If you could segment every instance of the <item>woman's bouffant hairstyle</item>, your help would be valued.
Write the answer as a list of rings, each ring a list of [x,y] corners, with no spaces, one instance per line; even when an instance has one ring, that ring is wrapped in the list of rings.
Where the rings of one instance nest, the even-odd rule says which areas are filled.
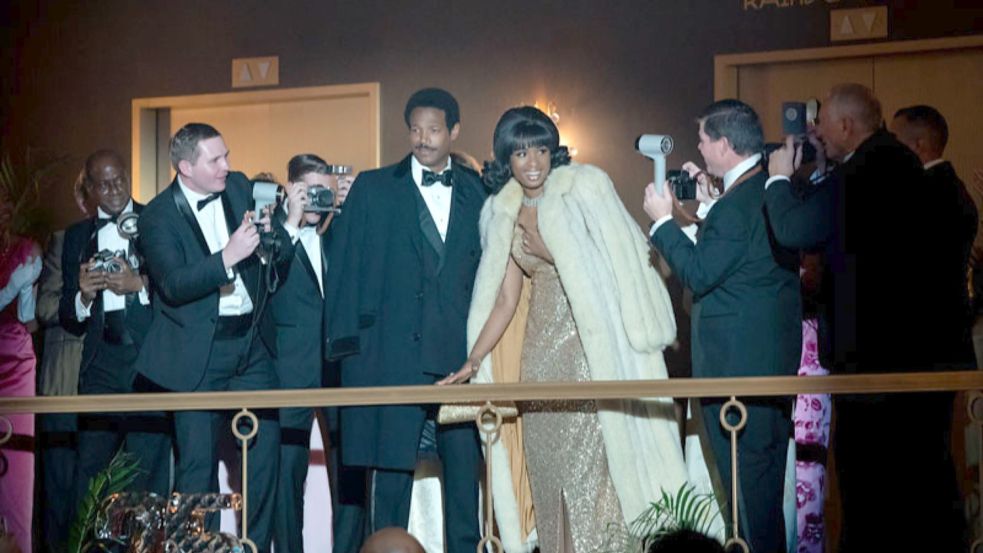
[[[482,179],[486,187],[493,193],[497,193],[512,177],[510,162],[511,155],[516,151],[531,147],[547,146],[551,153],[551,170],[570,163],[571,159],[566,146],[560,146],[559,132],[553,121],[536,107],[524,106],[511,109],[505,112],[497,124],[494,132],[493,145],[494,160],[485,162]]]

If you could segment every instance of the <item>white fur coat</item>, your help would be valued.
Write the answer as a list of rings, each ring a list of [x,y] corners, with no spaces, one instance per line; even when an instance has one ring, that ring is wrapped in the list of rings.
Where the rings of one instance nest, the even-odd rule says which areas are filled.
[[[649,262],[649,249],[643,233],[619,199],[607,174],[594,166],[573,164],[553,169],[548,177],[538,215],[539,230],[551,255],[568,298],[593,380],[666,379],[667,375],[662,350],[675,339],[675,324],[670,300],[662,280]],[[633,521],[664,490],[673,494],[688,478],[671,400],[666,398],[641,401],[599,401],[599,415],[611,476],[627,523]],[[490,315],[506,271],[516,219],[523,195],[520,185],[513,179],[485,203],[480,220],[483,253],[477,275],[468,323],[469,350]],[[530,552],[535,538],[519,535],[518,512],[506,449],[498,442],[492,449],[494,475],[492,485],[495,513],[507,553]],[[492,383],[491,356],[485,358],[474,382]]]

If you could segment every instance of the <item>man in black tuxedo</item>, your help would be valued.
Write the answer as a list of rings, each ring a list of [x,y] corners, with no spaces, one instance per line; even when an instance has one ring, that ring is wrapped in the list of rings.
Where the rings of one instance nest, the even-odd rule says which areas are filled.
[[[926,215],[939,236],[939,241],[932,250],[919,254],[919,262],[931,264],[937,284],[933,292],[936,311],[932,326],[939,344],[933,360],[937,366],[953,369],[975,369],[975,355],[972,343],[972,331],[973,317],[967,283],[971,250],[976,237],[979,221],[978,211],[964,184],[957,175],[951,163],[942,158],[948,139],[948,124],[940,112],[931,106],[917,105],[897,110],[889,128],[897,138],[917,155],[925,170],[924,199],[929,205]]]
[[[724,191],[709,210],[693,244],[671,217],[675,199],[669,190],[659,193],[651,183],[646,189],[644,209],[654,222],[650,239],[683,284],[693,292],[692,333],[693,377],[792,375],[797,371],[801,345],[800,302],[797,254],[774,246],[762,209],[766,176],[760,165],[763,137],[759,120],[752,108],[736,100],[723,100],[710,105],[699,117],[699,147],[709,174],[722,178]],[[748,408],[747,424],[738,436],[738,459],[741,477],[738,489],[742,535],[755,553],[775,553],[786,550],[782,506],[787,447],[791,433],[791,400],[740,398]],[[722,399],[702,400],[703,415],[722,482],[730,490],[730,436],[719,424]]]
[[[126,225],[117,225],[119,219],[143,212],[143,206],[133,202],[130,196],[130,182],[121,156],[111,150],[99,150],[88,157],[85,164],[85,187],[98,207],[96,216],[74,224],[66,230],[62,254],[62,292],[59,305],[59,317],[62,327],[77,335],[85,334],[79,377],[79,394],[131,393],[134,376],[133,365],[150,324],[151,312],[147,278],[139,269],[140,251],[133,236],[125,232]],[[74,502],[81,500],[87,492],[89,479],[106,467],[120,445],[137,457],[141,470],[133,489],[166,495],[169,486],[170,436],[167,422],[164,416],[140,413],[122,414],[100,414],[80,414]],[[111,259],[94,260],[98,252],[112,252]]]
[[[240,173],[230,172],[227,147],[218,131],[207,124],[191,123],[181,128],[170,141],[170,157],[177,174],[172,184],[148,204],[139,222],[141,244],[154,285],[154,316],[136,364],[138,387],[150,391],[189,391],[262,390],[278,388],[272,358],[276,351],[275,326],[264,305],[267,300],[267,272],[294,256],[294,245],[281,225],[275,222],[271,230],[280,246],[273,255],[273,266],[262,264],[255,253],[261,239],[252,220],[252,184]],[[229,431],[220,412],[211,411],[176,411],[173,416],[176,455],[175,490],[183,493],[218,491],[216,444],[220,433]],[[263,552],[269,549],[273,528],[273,514],[280,436],[276,412],[257,411],[260,429],[250,445],[248,514],[249,536]],[[217,530],[218,518],[211,516],[208,526]]]
[[[451,163],[450,149],[460,130],[458,103],[442,89],[423,89],[410,97],[404,113],[413,152],[397,164],[360,174],[346,203],[344,216],[333,232],[327,296],[332,315],[327,319],[328,356],[342,359],[341,386],[430,385],[459,369],[466,359],[466,323],[474,278],[481,252],[477,222],[486,194],[475,171]],[[478,482],[482,457],[474,424],[447,425],[434,428],[435,405],[392,406],[344,408],[341,412],[342,450],[344,463],[371,468],[371,531],[391,526],[407,527],[414,470],[423,435],[430,436],[443,463],[445,543],[449,553],[472,553],[478,544]]]
[[[940,271],[949,272],[937,264],[936,250],[945,244],[944,229],[938,222],[934,194],[925,184],[923,167],[917,156],[884,128],[880,103],[868,88],[858,84],[835,85],[820,110],[816,132],[827,158],[840,163],[832,172],[818,169],[813,179],[820,181],[811,194],[801,197],[792,193],[788,178],[799,157],[790,136],[783,148],[772,154],[769,164],[771,174],[765,198],[768,218],[778,242],[791,247],[824,246],[826,261],[819,300],[820,361],[833,372],[856,374],[932,370],[940,353],[935,325],[944,324],[935,318],[945,290],[938,285]],[[951,399],[938,394],[834,395],[836,426],[831,436],[842,503],[841,552],[881,550],[964,551],[961,509],[953,500],[955,477],[946,451]],[[918,219],[918,232],[905,233],[907,216]]]
[[[308,209],[308,189],[315,186],[336,191],[337,205],[344,202],[348,187],[339,188],[338,177],[323,159],[313,154],[299,154],[288,162],[287,196],[294,202],[286,202],[274,216],[284,220],[284,227],[295,243],[295,252],[269,308],[277,328],[277,358],[274,365],[282,389],[313,388],[338,385],[337,363],[325,367],[321,335],[325,305],[323,301],[327,267],[326,249],[330,238],[331,226],[323,236],[317,233],[324,217],[340,217],[340,212],[330,213],[290,209],[290,205],[300,205]],[[303,552],[304,484],[308,473],[310,433],[314,416],[313,408],[280,408],[281,445],[274,543],[280,551]],[[357,553],[365,536],[364,512],[365,475],[363,470],[339,466],[337,420],[337,407],[322,410],[330,431],[323,441],[329,452],[329,468],[333,521],[333,551],[337,553]]]

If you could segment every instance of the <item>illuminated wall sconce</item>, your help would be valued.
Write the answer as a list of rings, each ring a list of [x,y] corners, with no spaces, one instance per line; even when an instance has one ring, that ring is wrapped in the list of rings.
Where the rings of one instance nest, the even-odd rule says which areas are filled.
[[[556,102],[554,101],[547,101],[544,109],[539,102],[536,102],[532,105],[538,109],[544,112],[557,126],[559,129],[560,123],[560,111]],[[571,157],[576,157],[578,153],[578,149],[562,138],[563,134],[561,129],[561,145],[566,146]]]

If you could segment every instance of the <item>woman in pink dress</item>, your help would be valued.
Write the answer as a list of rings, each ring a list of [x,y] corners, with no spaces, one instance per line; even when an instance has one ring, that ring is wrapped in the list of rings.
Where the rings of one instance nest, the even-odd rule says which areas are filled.
[[[35,355],[28,325],[34,325],[36,293],[35,283],[41,272],[41,249],[32,240],[10,234],[10,210],[0,206],[0,397],[35,396]],[[33,414],[6,415],[0,421],[0,439],[12,430],[10,440],[0,446],[0,515],[6,530],[24,553],[31,552],[31,521],[33,505],[34,456],[33,451],[34,421]]]
[[[829,438],[831,403],[830,394],[802,394],[797,396],[793,418],[796,447],[795,473],[796,477],[797,553],[823,553],[825,542],[824,506],[826,487],[826,461]],[[828,371],[819,364],[818,354],[817,322],[815,316],[815,297],[818,290],[818,279],[821,272],[821,260],[818,254],[805,254],[803,258],[801,271],[804,307],[802,353],[798,376],[828,376]]]

